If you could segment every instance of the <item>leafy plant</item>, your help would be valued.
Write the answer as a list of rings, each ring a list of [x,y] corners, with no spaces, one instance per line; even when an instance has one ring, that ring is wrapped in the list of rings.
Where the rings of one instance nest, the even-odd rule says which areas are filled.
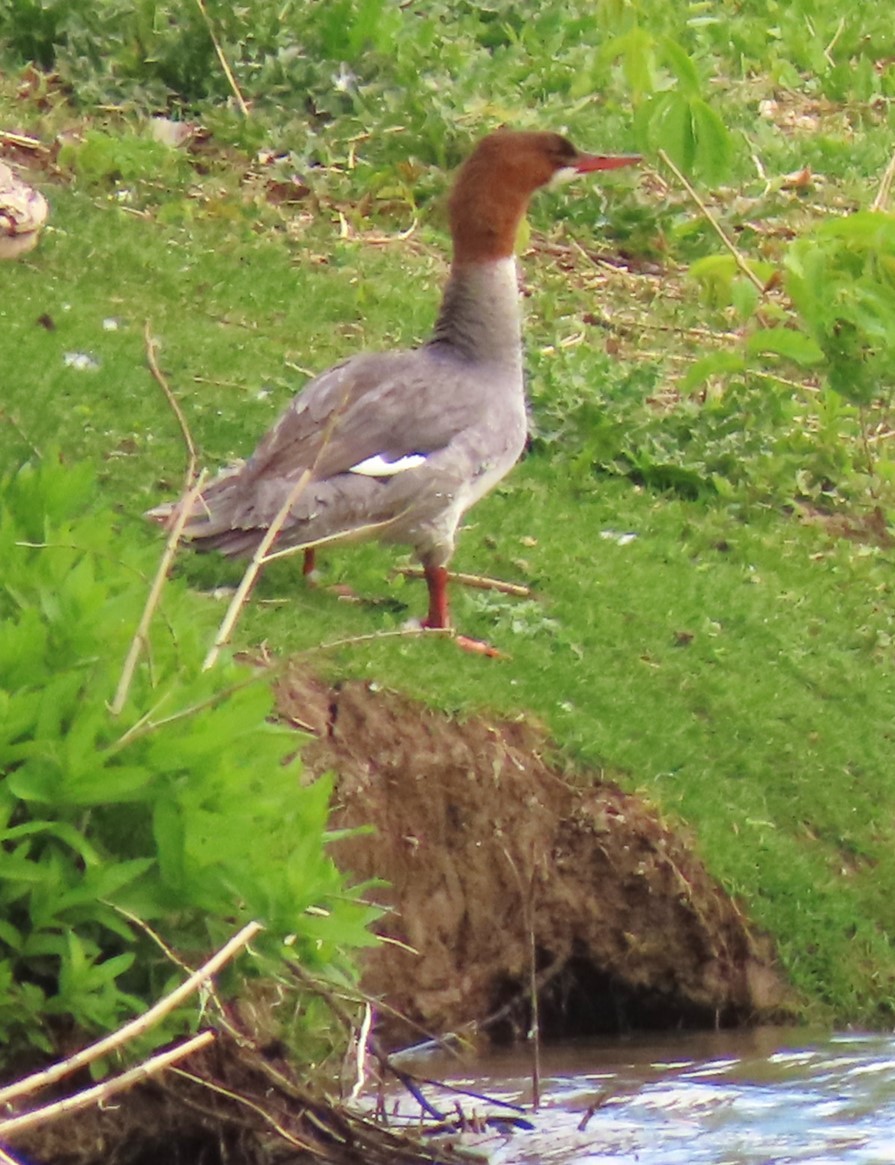
[[[869,211],[828,220],[793,242],[785,258],[787,290],[799,315],[800,325],[821,352],[830,386],[850,403],[865,405],[881,399],[890,400],[895,384],[895,216]]]
[[[267,683],[235,663],[204,673],[198,669],[212,611],[173,583],[151,646],[151,664],[138,672],[124,713],[113,718],[107,706],[144,601],[145,579],[155,553],[139,540],[114,535],[109,512],[84,513],[92,499],[90,471],[42,463],[6,475],[0,495],[0,549],[5,565],[0,601],[0,1033],[6,1062],[24,1045],[50,1050],[62,1023],[91,1031],[114,1028],[122,1018],[152,1002],[171,975],[171,967],[127,916],[150,922],[188,959],[197,959],[250,916],[266,925],[252,970],[273,975],[288,957],[318,968],[347,967],[346,951],[367,941],[369,909],[347,896],[342,878],[326,853],[329,782],[301,783],[293,737],[269,722],[271,698]]]
[[[662,148],[684,172],[695,175],[710,183],[720,182],[728,173],[732,148],[731,137],[721,118],[703,94],[703,87],[697,65],[681,44],[669,37],[657,37],[636,25],[609,46],[607,53],[617,54],[622,61],[635,103],[635,131],[642,148],[651,152]]]

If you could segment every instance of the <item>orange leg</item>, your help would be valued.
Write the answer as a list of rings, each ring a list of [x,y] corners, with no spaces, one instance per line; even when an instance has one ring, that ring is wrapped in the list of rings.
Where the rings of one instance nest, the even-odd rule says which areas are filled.
[[[433,629],[445,629],[450,627],[449,607],[447,595],[447,569],[443,566],[436,566],[424,565],[424,572],[429,594],[429,608],[427,616],[422,623],[423,627]]]
[[[429,592],[429,611],[421,626],[431,629],[447,629],[451,627],[447,594],[447,568],[443,566],[434,566],[424,565],[424,573]],[[461,635],[454,635],[454,642],[464,650],[496,658],[502,658],[504,654],[488,643]]]

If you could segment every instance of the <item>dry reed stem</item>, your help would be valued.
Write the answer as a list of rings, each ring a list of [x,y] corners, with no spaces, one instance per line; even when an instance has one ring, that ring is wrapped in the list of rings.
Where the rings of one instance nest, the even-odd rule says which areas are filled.
[[[511,583],[488,577],[459,572],[448,572],[446,580],[474,589],[490,590],[521,598],[531,598],[531,589],[527,586]],[[398,575],[409,578],[425,578],[425,572],[421,567],[413,566],[396,567],[390,572],[394,575]]]
[[[885,211],[889,200],[892,184],[895,179],[895,153],[893,153],[886,168],[877,193],[870,207],[871,210],[877,212]]]
[[[197,6],[205,22],[207,30],[229,85],[235,97],[241,113],[245,117],[249,117],[249,108],[244,98],[215,33],[213,25],[203,0],[196,0]]]
[[[35,138],[10,131],[6,131],[0,130],[0,140],[3,144],[40,153],[49,154],[50,148]]]
[[[163,588],[173,563],[184,526],[192,510],[193,504],[199,496],[204,485],[205,475],[203,471],[178,510],[147,597],[138,627],[133,637],[114,698],[110,707],[111,713],[116,716],[121,713],[129,692],[140,656],[147,643],[150,624],[160,601]]]
[[[149,627],[160,600],[162,591],[173,561],[183,528],[204,483],[204,474],[197,475],[197,450],[184,414],[158,364],[156,356],[157,342],[151,333],[150,322],[144,324],[144,338],[146,358],[151,375],[161,389],[178,423],[187,452],[187,466],[185,478],[186,498],[177,513],[158,567],[139,623],[130,647],[110,710],[113,715],[118,716],[124,707],[140,656],[147,643]]]
[[[204,1031],[175,1047],[152,1057],[118,1076],[53,1103],[0,1122],[0,1136],[5,1136],[57,1120],[107,1100],[132,1086],[153,1076],[172,1064],[207,1046],[215,1040],[215,1032]]]
[[[241,611],[262,568],[268,560],[268,552],[281,530],[292,507],[303,492],[312,476],[312,469],[305,469],[294,484],[257,547],[220,625],[214,642],[207,654],[202,666],[203,671],[208,670],[216,663],[222,649],[229,640]]]
[[[147,363],[151,374],[161,389],[179,425],[188,456],[188,460],[184,488],[188,491],[193,485],[197,474],[198,454],[197,449],[184,414],[176,398],[158,364],[156,356],[158,342],[151,334],[149,320],[144,327],[144,338]]]
[[[518,886],[523,913],[523,920],[527,933],[529,952],[529,986],[531,1005],[531,1018],[530,1037],[532,1048],[532,1106],[535,1112],[540,1108],[541,1061],[540,1054],[540,1019],[537,962],[537,947],[534,926],[534,900],[536,887],[537,859],[532,868],[529,886],[527,891],[517,865],[508,849],[502,845],[502,851],[512,871]]]
[[[699,194],[664,150],[660,149],[657,154],[661,160],[672,172],[696,204],[710,226],[733,257],[737,266],[749,279],[761,294],[765,293],[765,283],[755,274],[742,254],[726,233]]]
[[[437,628],[407,627],[394,630],[373,632],[325,642],[306,649],[301,652],[297,653],[297,659],[326,651],[394,638],[417,637],[423,636],[427,637],[440,636],[447,638],[455,638],[455,632],[453,628]]]
[[[196,991],[243,948],[263,929],[259,923],[252,921],[247,924],[190,977],[147,1011],[121,1028],[61,1062],[22,1079],[0,1090],[0,1106],[18,1097],[31,1093],[56,1082],[124,1045],[131,1039],[145,1032],[177,1007],[183,1000]]]

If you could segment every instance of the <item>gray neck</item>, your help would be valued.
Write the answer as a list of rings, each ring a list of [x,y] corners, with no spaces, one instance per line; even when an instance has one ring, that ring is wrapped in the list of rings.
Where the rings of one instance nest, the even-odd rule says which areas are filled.
[[[514,367],[521,366],[521,333],[518,280],[515,258],[505,258],[453,266],[432,337],[426,347],[453,351],[469,359],[501,363]]]

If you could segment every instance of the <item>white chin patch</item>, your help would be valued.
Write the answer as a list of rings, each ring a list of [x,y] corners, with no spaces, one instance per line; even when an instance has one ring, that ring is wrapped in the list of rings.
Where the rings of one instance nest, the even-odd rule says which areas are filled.
[[[426,459],[424,455],[415,453],[389,461],[379,454],[370,457],[351,467],[348,472],[366,476],[381,478],[394,476],[407,470],[415,468],[423,464]]]
[[[579,176],[579,172],[577,168],[573,166],[567,166],[556,170],[549,182],[547,186],[554,187],[565,185]]]

